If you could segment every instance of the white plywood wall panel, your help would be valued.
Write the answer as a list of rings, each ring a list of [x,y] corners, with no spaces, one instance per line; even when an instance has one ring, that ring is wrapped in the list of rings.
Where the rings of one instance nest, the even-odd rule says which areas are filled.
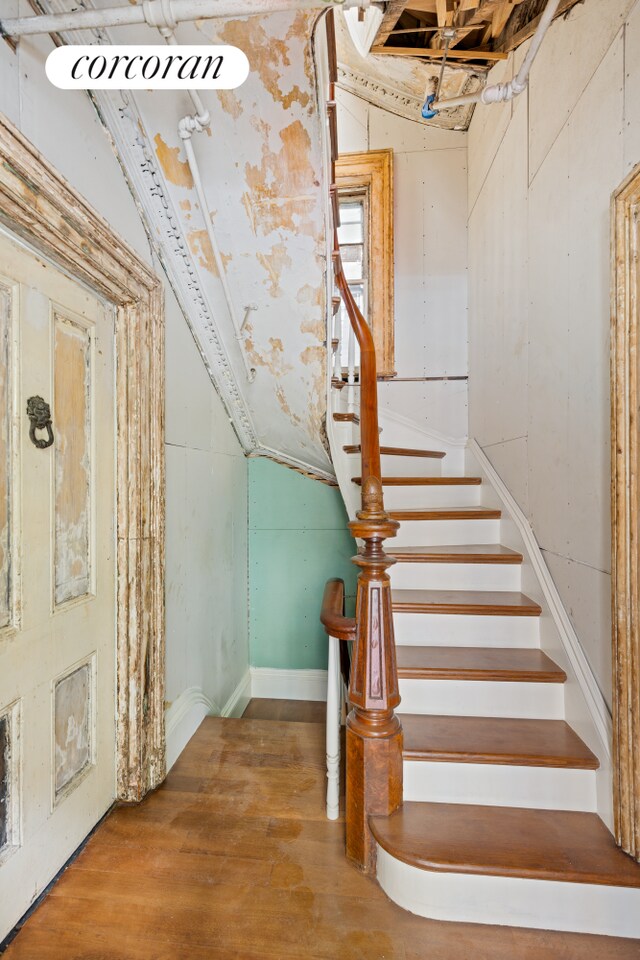
[[[503,203],[504,165],[501,152],[493,164],[469,223],[470,269],[469,295],[470,303],[470,394],[473,399],[470,405],[471,419],[470,433],[483,445],[505,439],[503,431],[504,402],[501,373],[506,359],[502,357],[503,301],[503,274],[502,253],[504,245],[504,208]]]
[[[339,149],[341,153],[360,152],[369,150],[369,132],[368,128],[369,106],[366,102],[337,87],[335,96],[338,107]]]
[[[466,183],[467,179],[466,150],[429,151],[425,182],[426,189],[423,212],[425,321],[429,332],[428,350],[424,358],[424,373],[433,376],[464,373],[467,369],[467,242],[466,234],[467,200]]]
[[[623,83],[624,61],[623,36],[619,33],[573,111],[568,125],[570,178],[567,183],[569,203],[569,338],[571,361],[568,365],[568,443],[566,456],[570,490],[567,529],[573,559],[602,570],[610,570],[610,534],[607,509],[602,507],[608,502],[610,486],[610,398],[609,375],[610,277],[610,196],[624,176],[623,145]],[[598,103],[598,136],[593,136],[593,103]]]
[[[468,134],[469,168],[469,211],[473,210],[482,187],[511,119],[512,103],[489,105],[477,104]],[[488,84],[505,82],[511,79],[513,70],[512,60],[500,62],[488,73]]]
[[[564,557],[544,551],[544,557],[583,647],[602,693],[610,708],[612,699],[611,614],[611,576],[606,573]]]
[[[501,326],[499,331],[500,340],[495,351],[496,377],[500,394],[501,420],[500,441],[524,436],[527,432],[528,398],[526,387],[528,376],[528,355],[527,351],[529,291],[528,272],[528,198],[526,152],[523,148],[527,134],[527,100],[520,100],[514,107],[514,113],[501,148],[498,168],[500,176],[499,196],[493,199],[503,218],[495,239],[500,251],[501,274],[497,289],[498,295],[497,302],[491,305]],[[504,397],[509,397],[509,402],[505,405]]]
[[[640,161],[640,96],[638,92],[640,88],[640,2],[636,2],[627,19],[625,30],[625,98],[624,109],[625,113],[624,126],[625,173],[631,171]]]
[[[485,453],[511,493],[521,507],[524,513],[528,516],[528,485],[529,481],[528,472],[528,460],[527,437],[523,436],[503,443],[494,443],[484,448]]]
[[[529,255],[529,279],[531,306],[529,321],[529,501],[534,531],[541,545],[560,554],[567,554],[567,535],[566,519],[569,499],[567,455],[568,431],[568,389],[570,296],[569,291],[569,195],[567,187],[569,175],[569,140],[566,128],[557,140],[532,185],[529,197],[530,248]]]
[[[420,154],[394,154],[395,277],[395,368],[400,376],[414,376],[423,375],[426,362],[426,351],[434,345],[435,338],[427,334],[426,297],[425,288],[431,277],[425,276],[424,210],[426,199],[426,165]]]
[[[190,680],[189,663],[190,646],[186,633],[184,620],[185,584],[189,571],[186,562],[188,547],[185,518],[186,512],[186,449],[180,446],[166,445],[166,571],[165,592],[167,645],[165,653],[166,665],[166,685],[165,698],[169,704],[194,682]]]
[[[622,29],[626,15],[635,0],[588,0],[572,8],[567,17],[556,20],[549,31],[533,67],[530,78],[530,177],[534,177],[552,145],[588,84],[617,33]],[[600,112],[599,104],[594,110],[594,133],[597,128]]]
[[[466,149],[467,132],[447,130],[426,125],[419,121],[413,122],[372,105],[369,108],[369,127],[370,149],[379,149],[391,146],[398,152],[417,152],[456,148]]]
[[[453,440],[463,440],[467,435],[468,424],[467,411],[467,381],[405,382],[393,381],[378,384],[379,411],[394,413],[413,422],[426,431],[431,431]]]

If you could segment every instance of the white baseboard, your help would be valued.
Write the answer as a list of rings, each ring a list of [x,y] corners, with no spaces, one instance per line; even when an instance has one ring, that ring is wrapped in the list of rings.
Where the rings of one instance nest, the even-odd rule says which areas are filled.
[[[190,687],[183,691],[180,695],[171,705],[166,712],[166,771],[170,770],[206,716],[219,714],[219,710],[216,704],[208,698],[202,689],[198,687]]]
[[[257,698],[305,700],[312,701],[326,701],[327,689],[327,670],[291,670],[251,667],[251,696]]]
[[[252,696],[252,688],[251,671],[247,670],[245,674],[223,707],[220,713],[221,717],[236,718],[241,717],[245,710]]]
[[[199,727],[206,716],[218,716],[234,718],[241,717],[251,698],[251,674],[248,669],[221,710],[198,686],[185,689],[166,711],[166,770],[169,771]]]

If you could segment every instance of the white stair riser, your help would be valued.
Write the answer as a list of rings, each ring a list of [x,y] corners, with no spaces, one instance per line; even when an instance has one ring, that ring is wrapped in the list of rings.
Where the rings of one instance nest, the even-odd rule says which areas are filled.
[[[482,544],[496,544],[500,542],[500,520],[478,520],[462,519],[460,520],[409,520],[401,521],[400,528],[396,537],[389,541],[404,546],[413,545],[424,546],[447,545]]]
[[[405,801],[460,803],[572,811],[597,812],[596,773],[590,770],[480,763],[404,760],[403,796]]]
[[[415,679],[400,679],[401,703],[397,713],[458,716],[545,719],[564,719],[564,696],[563,683],[543,683]]]
[[[452,873],[425,870],[397,861],[378,845],[377,864],[377,879],[383,889],[393,901],[414,914],[439,920],[587,933],[640,939],[640,889],[588,884]]]
[[[419,485],[401,486],[385,485],[383,489],[385,506],[387,510],[420,508],[456,508],[480,505],[480,485],[443,485],[423,486]]]
[[[423,477],[442,476],[442,471],[443,458],[417,457],[382,454],[381,459],[382,475],[406,477],[411,476]],[[359,468],[354,471],[354,475],[359,475]],[[357,455],[357,461],[359,465],[359,455]],[[388,442],[389,447],[394,443]]]
[[[447,615],[437,614],[394,613],[394,624],[395,640],[397,645],[506,647],[529,648],[539,646],[539,617],[485,616],[454,614]]]
[[[416,563],[403,562],[399,561],[389,569],[393,589],[413,589],[519,591],[521,584],[521,565],[517,564]]]

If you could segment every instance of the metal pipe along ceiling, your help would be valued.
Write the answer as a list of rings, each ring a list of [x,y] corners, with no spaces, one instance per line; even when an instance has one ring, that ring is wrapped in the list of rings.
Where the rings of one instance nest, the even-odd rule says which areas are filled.
[[[372,0],[144,0],[143,4],[120,6],[103,9],[81,9],[73,12],[4,19],[0,20],[0,34],[13,37],[104,27],[122,26],[145,23],[152,27],[174,29],[181,21],[262,15],[300,9],[326,9],[334,6],[367,8]]]

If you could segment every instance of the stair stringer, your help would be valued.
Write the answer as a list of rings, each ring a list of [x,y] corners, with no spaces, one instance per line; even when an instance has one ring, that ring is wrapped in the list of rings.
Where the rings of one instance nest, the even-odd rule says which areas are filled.
[[[542,607],[540,622],[540,648],[568,674],[565,689],[565,719],[598,757],[600,766],[596,774],[597,812],[609,829],[613,831],[613,809],[612,718],[575,630],[552,578],[530,523],[477,441],[473,438],[468,441],[466,452],[466,471],[482,477],[481,497],[483,506],[500,507],[503,513],[501,524],[501,540],[503,544],[523,554],[522,577],[522,590]]]

